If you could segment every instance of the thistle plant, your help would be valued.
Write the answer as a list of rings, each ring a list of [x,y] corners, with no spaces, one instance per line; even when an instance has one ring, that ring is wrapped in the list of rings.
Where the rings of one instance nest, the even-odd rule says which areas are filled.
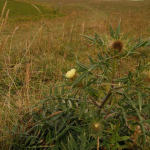
[[[29,114],[24,118],[23,122],[26,123],[26,128],[21,127],[14,130],[15,135],[13,149],[22,148],[44,149],[62,150],[77,150],[114,149],[112,150],[121,149],[150,149],[150,131],[149,133],[150,125],[150,88],[148,82],[145,82],[145,72],[149,72],[150,68],[150,63],[148,59],[140,55],[139,50],[146,49],[150,46],[150,41],[142,41],[140,37],[138,41],[125,35],[120,35],[120,27],[121,21],[115,31],[110,24],[110,36],[101,36],[96,33],[94,37],[82,35],[88,39],[91,44],[95,44],[99,51],[97,54],[97,59],[93,59],[90,55],[88,56],[90,63],[85,65],[78,60],[77,61],[77,66],[73,69],[64,75],[64,83],[51,88],[49,95],[41,102],[38,105],[42,111]]]

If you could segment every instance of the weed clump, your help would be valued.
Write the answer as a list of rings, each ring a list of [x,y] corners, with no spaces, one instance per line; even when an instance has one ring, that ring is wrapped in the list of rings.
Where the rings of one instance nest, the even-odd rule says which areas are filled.
[[[95,149],[127,149],[136,147],[140,149],[148,149],[150,144],[149,137],[149,124],[148,126],[150,114],[148,111],[149,109],[149,101],[150,89],[144,81],[143,75],[145,71],[149,70],[150,66],[150,62],[139,57],[136,61],[136,66],[131,70],[126,70],[127,74],[124,73],[122,63],[125,62],[124,64],[133,59],[135,55],[139,56],[138,49],[148,47],[150,45],[149,41],[143,41],[140,39],[136,42],[131,42],[132,40],[120,35],[120,22],[117,28],[115,31],[110,24],[110,38],[113,42],[111,48],[118,51],[117,53],[111,53],[107,49],[108,45],[105,43],[108,43],[107,38],[103,38],[96,33],[95,37],[84,36],[94,44],[95,44],[98,49],[102,49],[97,54],[97,59],[93,59],[89,54],[88,58],[91,64],[83,64],[77,60],[77,66],[65,75],[65,80],[63,84],[51,87],[49,94],[44,100],[37,105],[42,109],[42,113],[36,112],[28,114],[20,121],[26,123],[26,127],[19,126],[15,127],[14,136],[12,147],[13,150],[30,148],[41,149],[41,147],[45,147],[48,149],[67,149],[71,150],[84,149],[88,150]],[[134,117],[137,119],[133,120],[129,119],[128,116]],[[75,78],[76,69],[79,75]],[[94,123],[93,120],[99,120]]]

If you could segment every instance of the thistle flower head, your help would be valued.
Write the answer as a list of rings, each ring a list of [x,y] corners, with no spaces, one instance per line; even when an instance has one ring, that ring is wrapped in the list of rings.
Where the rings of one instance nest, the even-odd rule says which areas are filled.
[[[122,51],[124,46],[123,45],[122,41],[118,40],[117,40],[113,42],[111,46],[111,49],[118,50],[120,53]]]
[[[96,123],[92,123],[91,128],[92,132],[93,132],[97,133],[101,131],[101,127],[102,128],[100,123],[98,122],[94,122]]]
[[[70,79],[74,78],[76,73],[76,69],[72,69],[66,73],[66,77]]]

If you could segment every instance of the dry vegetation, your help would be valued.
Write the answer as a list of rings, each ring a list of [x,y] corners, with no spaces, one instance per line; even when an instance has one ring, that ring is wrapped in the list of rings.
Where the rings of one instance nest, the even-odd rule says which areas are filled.
[[[0,21],[0,98],[0,149],[5,149],[9,148],[9,143],[12,143],[10,134],[12,127],[16,125],[21,117],[28,112],[33,111],[31,106],[45,97],[49,92],[50,86],[57,83],[61,83],[63,74],[75,65],[75,59],[76,55],[80,60],[86,61],[86,55],[89,54],[94,57],[98,49],[86,42],[86,40],[80,35],[82,34],[94,36],[95,32],[102,34],[108,34],[109,22],[111,22],[112,26],[116,27],[120,19],[122,20],[121,29],[121,33],[127,33],[131,36],[135,35],[138,38],[141,34],[144,39],[149,38],[150,32],[150,0],[139,2],[123,1],[87,0],[66,0],[62,1],[54,0],[37,0],[29,1],[23,0],[29,4],[48,5],[48,8],[53,8],[57,12],[54,18],[50,19],[43,15],[41,19],[34,21],[31,18],[24,21],[21,20],[11,21],[12,17],[8,18],[12,8],[6,7],[6,2],[2,10]],[[132,65],[129,62],[128,66],[132,66],[134,63],[133,61]],[[39,13],[35,7],[33,8]],[[9,7],[9,0],[8,5]]]

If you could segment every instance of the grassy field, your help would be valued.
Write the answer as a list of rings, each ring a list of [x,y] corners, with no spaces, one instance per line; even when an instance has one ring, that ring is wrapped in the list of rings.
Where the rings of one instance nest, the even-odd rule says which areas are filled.
[[[57,16],[59,12],[56,10],[52,9],[52,7],[44,5],[40,5],[36,4],[36,7],[32,5],[32,2],[31,4],[26,2],[27,1],[21,1],[9,0],[7,4],[7,8],[8,8],[10,12],[9,13],[9,21],[12,22],[19,22],[28,21],[30,20],[35,21],[40,19],[42,15],[43,14],[46,17],[53,18]],[[5,2],[5,0],[1,0],[0,5],[0,9],[1,11]],[[42,13],[41,15],[41,13],[38,12],[41,11]],[[38,9],[35,8],[38,7]]]
[[[0,11],[3,15],[0,18],[0,99],[0,149],[8,149],[13,142],[11,137],[12,129],[17,125],[19,120],[27,113],[33,111],[31,107],[34,104],[45,98],[48,94],[50,90],[50,87],[63,82],[63,76],[61,76],[76,65],[76,56],[81,62],[90,63],[87,56],[90,54],[94,58],[98,57],[96,55],[100,48],[88,43],[81,35],[82,34],[93,36],[97,33],[101,35],[110,35],[109,30],[109,24],[110,22],[115,29],[121,19],[121,35],[129,32],[129,37],[135,36],[135,42],[140,36],[145,40],[149,38],[150,32],[150,0],[140,1],[130,1],[120,0],[116,1],[98,0],[20,0],[8,0],[5,10],[2,10],[6,0],[0,0]],[[136,65],[136,60],[134,57],[132,61],[125,62],[127,61],[122,62],[124,65],[124,72],[125,74]],[[147,57],[146,61],[149,62],[149,50],[145,50],[144,52]],[[8,11],[9,8],[9,14],[7,17]]]

